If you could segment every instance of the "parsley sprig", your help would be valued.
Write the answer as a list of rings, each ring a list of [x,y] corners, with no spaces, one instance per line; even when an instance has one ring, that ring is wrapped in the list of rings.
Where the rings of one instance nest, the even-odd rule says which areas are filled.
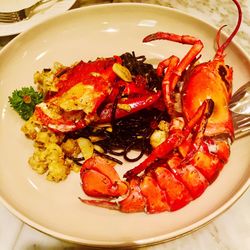
[[[22,119],[27,120],[31,117],[34,111],[36,105],[42,102],[43,100],[43,94],[36,91],[35,91],[33,87],[23,87],[19,90],[15,90],[13,91],[11,96],[9,96],[9,102],[11,107],[20,115]]]

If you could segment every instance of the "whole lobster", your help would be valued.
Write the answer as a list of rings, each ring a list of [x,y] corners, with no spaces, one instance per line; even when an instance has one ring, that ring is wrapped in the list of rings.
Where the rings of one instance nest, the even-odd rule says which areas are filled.
[[[223,167],[227,163],[230,153],[229,139],[233,141],[234,133],[232,119],[228,106],[232,90],[232,68],[224,64],[224,51],[239,29],[242,18],[241,8],[237,0],[233,0],[238,10],[238,21],[234,30],[224,43],[220,45],[220,34],[223,27],[219,29],[216,39],[218,47],[214,59],[208,62],[197,64],[197,57],[204,46],[200,40],[188,35],[182,36],[170,33],[158,32],[145,37],[143,42],[149,42],[160,39],[193,45],[182,61],[174,55],[159,63],[157,70],[158,76],[163,76],[162,89],[164,101],[171,118],[168,138],[154,149],[150,155],[139,165],[125,173],[126,180],[121,180],[114,168],[115,163],[109,161],[99,156],[94,156],[83,163],[81,170],[81,177],[83,190],[87,195],[102,199],[91,200],[81,199],[83,203],[128,212],[137,212],[144,211],[148,213],[154,213],[177,210],[184,206],[201,195],[205,190],[216,178]],[[176,109],[177,95],[181,95],[181,109]],[[182,86],[180,82],[181,76],[183,81]],[[119,201],[114,199],[119,197]]]

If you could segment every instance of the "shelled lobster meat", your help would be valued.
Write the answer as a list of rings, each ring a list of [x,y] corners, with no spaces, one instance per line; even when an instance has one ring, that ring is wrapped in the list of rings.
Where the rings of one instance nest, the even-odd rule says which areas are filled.
[[[87,195],[97,198],[93,200],[81,199],[83,203],[118,210],[125,212],[138,212],[157,213],[165,211],[174,211],[184,206],[201,195],[216,178],[223,167],[227,163],[230,153],[230,147],[229,143],[233,141],[234,133],[232,119],[228,106],[232,90],[232,68],[224,64],[224,51],[239,29],[242,17],[241,9],[237,0],[233,0],[238,10],[238,21],[234,30],[224,43],[220,46],[220,34],[223,27],[218,31],[216,39],[218,47],[213,60],[198,64],[197,59],[203,47],[202,41],[188,35],[182,36],[170,33],[158,32],[145,37],[143,43],[161,39],[191,45],[193,46],[182,60],[173,55],[159,64],[157,70],[158,76],[163,76],[162,87],[162,93],[166,108],[171,117],[171,121],[169,129],[169,134],[165,141],[155,148],[149,156],[137,166],[125,173],[123,181],[114,169],[115,164],[99,156],[94,156],[84,162],[81,171],[82,188]],[[181,96],[180,104],[181,108],[176,109],[177,95]],[[180,81],[182,75],[183,81],[182,87]]]

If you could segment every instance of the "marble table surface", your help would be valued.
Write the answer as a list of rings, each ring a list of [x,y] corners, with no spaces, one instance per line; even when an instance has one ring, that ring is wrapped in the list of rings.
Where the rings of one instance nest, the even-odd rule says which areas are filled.
[[[206,226],[191,234],[173,241],[153,246],[139,248],[145,250],[161,250],[165,249],[178,250],[246,250],[250,249],[250,191],[248,190],[236,203],[223,214],[214,220]],[[42,233],[32,228],[24,223],[14,216],[0,203],[0,250],[8,250],[12,249],[19,250],[31,250],[54,249],[58,250],[65,249],[88,249],[88,248],[78,245],[62,241]],[[88,5],[95,4],[123,2],[140,2],[158,4],[178,9],[196,16],[219,27],[223,24],[233,25],[235,21],[234,17],[236,12],[232,5],[231,1],[227,0],[196,0],[192,1],[188,0],[159,0],[137,1],[130,1],[116,0],[112,1],[90,0],[78,0],[73,8],[83,7]],[[246,52],[250,55],[250,0],[239,0],[243,9],[243,23],[235,39],[236,42],[241,45]],[[0,37],[0,48],[7,44],[15,36],[7,36],[5,37]]]

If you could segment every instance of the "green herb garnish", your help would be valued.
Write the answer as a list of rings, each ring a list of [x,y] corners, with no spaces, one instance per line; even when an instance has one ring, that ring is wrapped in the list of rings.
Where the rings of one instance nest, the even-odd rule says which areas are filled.
[[[22,89],[13,91],[11,96],[9,96],[9,102],[11,107],[20,115],[22,119],[27,120],[31,117],[34,111],[36,105],[42,102],[43,100],[43,94],[38,92],[33,89],[33,87],[23,87]]]

